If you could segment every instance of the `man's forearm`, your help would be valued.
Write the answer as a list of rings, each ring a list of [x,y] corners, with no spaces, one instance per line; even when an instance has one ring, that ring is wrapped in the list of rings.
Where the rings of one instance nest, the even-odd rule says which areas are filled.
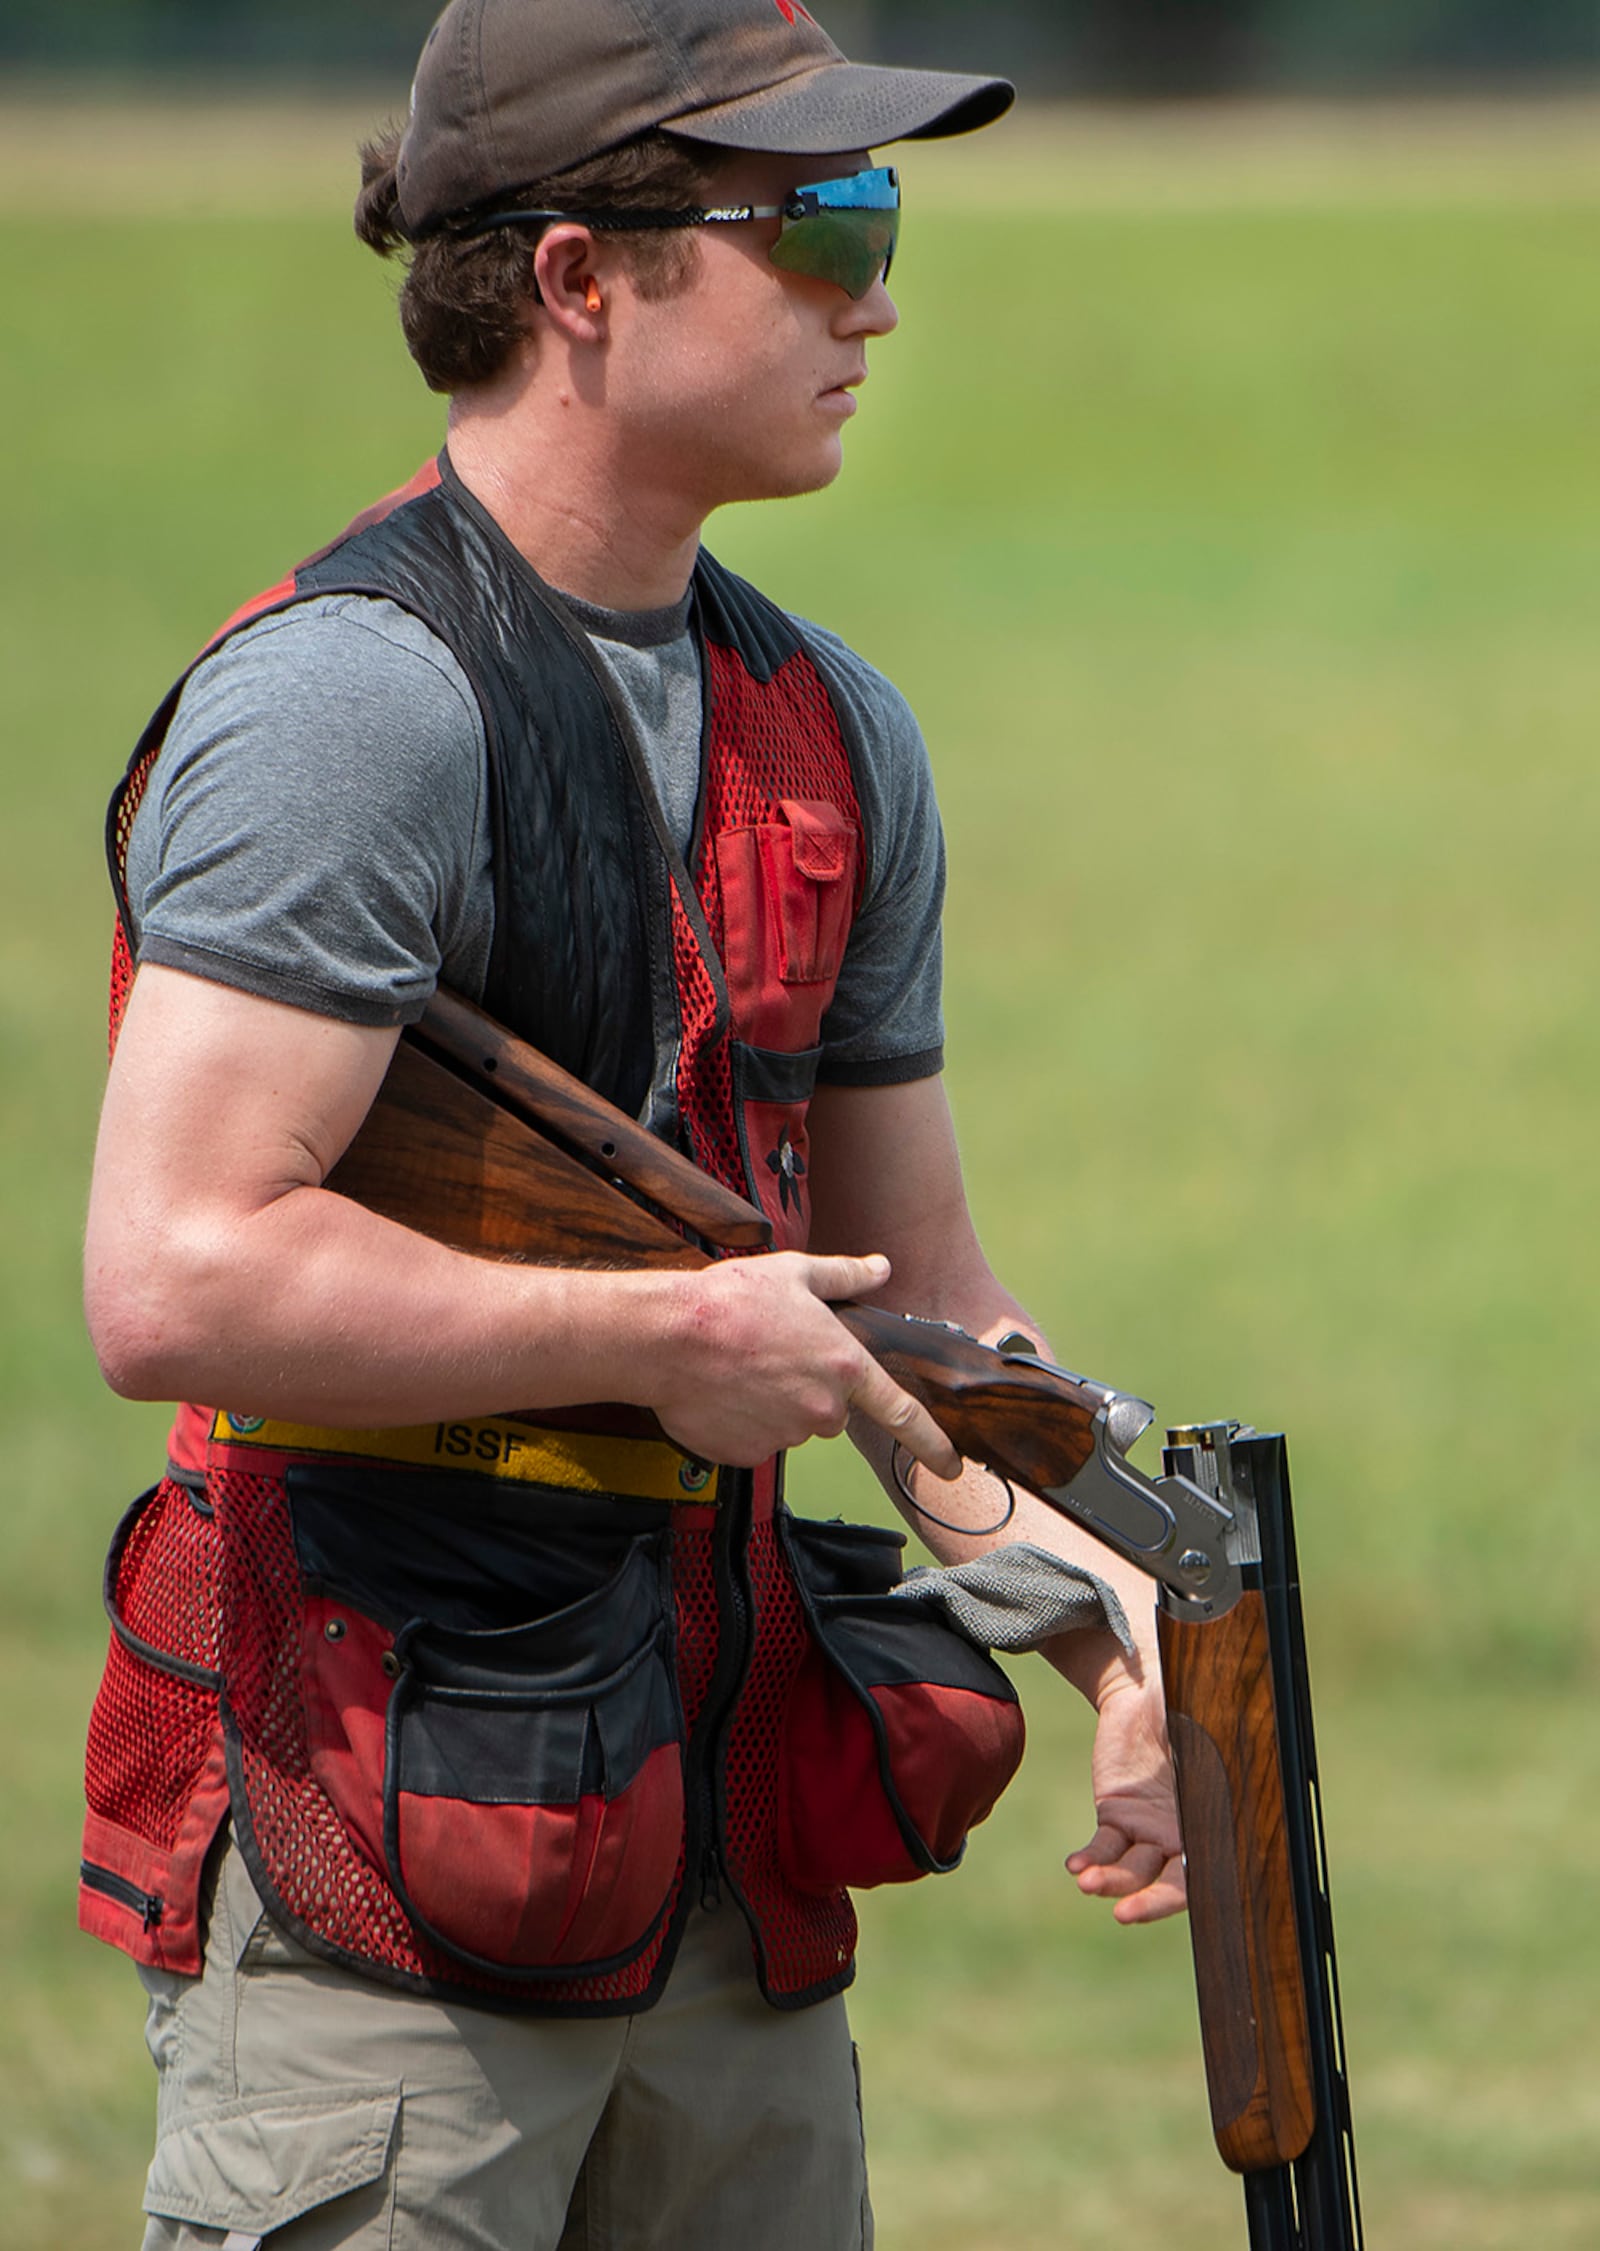
[[[717,1262],[689,1272],[597,1272],[484,1260],[446,1248],[328,1191],[302,1187],[224,1224],[199,1203],[151,1233],[144,1256],[137,1226],[116,1236],[109,1266],[89,1265],[89,1321],[107,1378],[127,1396],[195,1398],[299,1421],[365,1428],[614,1400],[652,1410],[671,1439],[702,1459],[749,1468],[811,1436],[842,1432],[853,1402],[886,1421],[923,1460],[954,1470],[957,1457],[924,1409],[900,1390],[829,1310],[829,1301],[863,1295],[887,1277],[886,1261],[785,1253]]]
[[[291,1419],[360,1428],[616,1398],[645,1405],[657,1383],[657,1362],[685,1308],[675,1276],[579,1272],[488,1262],[448,1249],[320,1188],[303,1186],[244,1216],[191,1211],[178,1228],[153,1230],[147,1246],[121,1245],[113,1273],[91,1265],[88,1281],[91,1326],[106,1378],[127,1397],[200,1399]]]

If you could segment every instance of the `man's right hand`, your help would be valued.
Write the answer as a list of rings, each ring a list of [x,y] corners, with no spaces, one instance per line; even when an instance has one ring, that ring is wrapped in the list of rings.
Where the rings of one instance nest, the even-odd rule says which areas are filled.
[[[839,1436],[853,1413],[867,1417],[939,1477],[959,1474],[960,1457],[923,1407],[900,1387],[828,1310],[829,1303],[868,1296],[888,1283],[891,1265],[883,1255],[819,1257],[789,1252],[723,1261],[694,1275],[662,1277],[657,1285],[675,1297],[681,1311],[664,1326],[659,1370],[646,1369],[649,1403],[676,1442],[703,1459],[749,1467],[812,1436]]]

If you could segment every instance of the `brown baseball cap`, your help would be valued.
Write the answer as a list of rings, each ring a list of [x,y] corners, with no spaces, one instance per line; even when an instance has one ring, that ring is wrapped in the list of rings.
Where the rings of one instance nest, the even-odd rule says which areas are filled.
[[[851,63],[798,0],[452,0],[430,34],[419,65],[397,171],[400,209],[408,234],[420,238],[454,215],[602,153],[652,127],[722,148],[810,156],[872,148],[898,139],[953,135],[988,124],[1010,108],[1015,89],[1002,79]]]

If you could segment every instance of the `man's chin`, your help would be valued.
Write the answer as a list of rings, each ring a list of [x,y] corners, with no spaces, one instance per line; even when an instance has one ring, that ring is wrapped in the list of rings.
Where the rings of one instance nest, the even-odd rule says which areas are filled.
[[[829,446],[807,459],[780,466],[767,463],[751,477],[746,489],[728,495],[728,500],[761,501],[800,497],[826,489],[839,476],[843,463],[843,449],[836,437]]]

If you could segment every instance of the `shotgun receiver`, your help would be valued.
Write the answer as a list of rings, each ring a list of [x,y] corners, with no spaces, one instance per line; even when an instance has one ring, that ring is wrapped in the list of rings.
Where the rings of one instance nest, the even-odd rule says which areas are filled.
[[[1217,2148],[1244,2182],[1251,2251],[1360,2251],[1362,2241],[1284,1440],[1224,1423],[1169,1430],[1160,1477],[1147,1477],[1127,1456],[1154,1413],[1144,1401],[1046,1363],[1015,1338],[996,1351],[952,1326],[849,1303],[832,1308],[861,1343],[932,1415],[964,1456],[1034,1493],[1149,1575],[1153,1583],[1185,1849],[1203,2047]],[[326,1185],[403,1224],[468,1253],[558,1265],[695,1269],[721,1253],[770,1245],[765,1216],[460,997],[441,991],[399,1044],[377,1101]]]

